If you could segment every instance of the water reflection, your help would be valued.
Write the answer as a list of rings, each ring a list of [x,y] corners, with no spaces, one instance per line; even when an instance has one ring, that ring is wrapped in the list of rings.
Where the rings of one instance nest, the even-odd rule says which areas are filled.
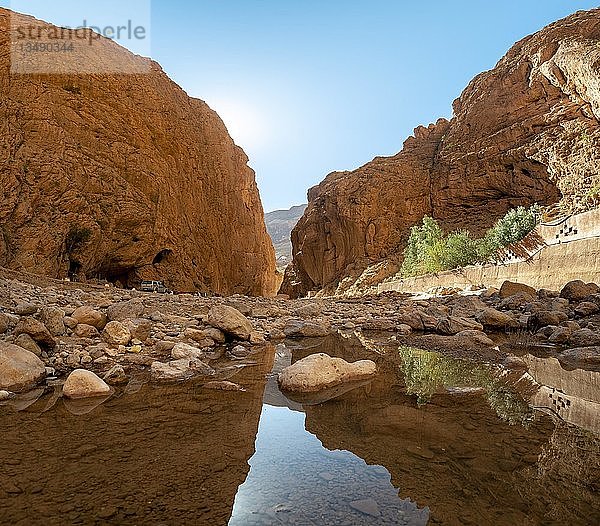
[[[500,366],[473,363],[413,349],[399,349],[393,341],[367,340],[360,335],[347,334],[321,340],[288,342],[252,357],[256,365],[232,372],[232,380],[245,387],[245,392],[209,391],[194,383],[153,387],[141,379],[98,406],[70,407],[53,390],[33,392],[0,406],[0,524],[206,524],[211,525],[294,524],[328,525],[433,523],[514,525],[518,524],[600,524],[600,424],[600,373],[579,370],[565,371],[555,359],[522,356],[522,368],[508,370]],[[276,375],[283,367],[316,351],[353,361],[368,358],[377,361],[379,373],[373,382],[314,406],[288,400],[277,388]]]
[[[25,403],[0,407],[0,455],[3,463],[0,472],[0,524],[20,525],[111,524],[198,524],[227,525],[238,487],[245,479],[249,470],[248,461],[253,454],[266,376],[272,365],[273,349],[267,349],[258,359],[258,365],[240,370],[235,380],[247,388],[245,392],[230,392],[206,390],[194,383],[166,386],[159,386],[138,382],[135,389],[124,390],[98,407],[67,407],[64,400],[52,400],[52,393]]]
[[[347,451],[328,451],[315,436],[305,431],[304,414],[280,407],[264,406],[256,444],[256,452],[250,461],[251,468],[248,478],[238,491],[230,526],[246,526],[276,524],[386,525],[411,524],[418,525],[427,523],[428,510],[419,510],[410,500],[400,501],[398,491],[392,486],[389,472],[381,466],[369,466],[362,459]]]
[[[401,352],[393,345],[379,345],[380,354],[375,356],[380,372],[368,390],[359,389],[319,406],[305,406],[306,428],[317,436],[327,449],[344,449],[352,452],[370,464],[381,464],[391,473],[393,485],[399,489],[400,497],[410,497],[421,506],[431,507],[431,522],[447,524],[594,524],[600,522],[600,499],[598,492],[600,450],[598,436],[550,416],[531,409],[532,399],[541,387],[521,369],[510,371],[495,365],[479,365],[467,361],[448,359],[438,354],[406,349]],[[325,352],[352,360],[367,358],[361,339],[352,337],[323,342],[321,349],[310,347],[310,352]],[[292,349],[294,361],[306,355],[302,349]]]
[[[495,365],[481,364],[451,358],[438,353],[424,351],[407,347],[401,347],[398,352],[401,359],[407,394],[416,395],[418,404],[422,405],[430,401],[434,394],[449,390],[479,389],[484,391],[489,404],[500,418],[512,425],[517,423],[528,425],[533,419],[533,410],[526,400],[526,393],[534,393],[536,389],[531,381],[519,371],[511,373],[507,370]]]
[[[547,410],[563,420],[584,429],[600,435],[600,372],[577,369],[569,371],[564,370],[556,358],[541,358],[530,355],[521,357],[527,366],[529,374],[537,386],[537,391],[530,397],[530,403],[540,410]]]

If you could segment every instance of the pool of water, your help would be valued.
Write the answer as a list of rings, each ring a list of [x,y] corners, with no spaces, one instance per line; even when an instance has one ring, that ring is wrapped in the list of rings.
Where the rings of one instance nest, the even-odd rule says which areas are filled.
[[[367,346],[352,335],[327,339],[287,342],[251,357],[251,361],[232,379],[244,387],[244,392],[212,391],[195,382],[157,387],[141,376],[103,403],[73,404],[58,397],[52,389],[0,406],[0,524],[195,524],[245,526],[257,525],[466,524],[600,524],[600,373],[580,370],[566,371],[555,360],[527,355],[520,358],[527,369],[508,370],[497,365],[476,364],[414,349],[400,349],[391,342],[375,342]],[[380,372],[374,382],[314,406],[289,400],[277,388],[276,375],[284,366],[316,351],[352,360],[373,358]]]

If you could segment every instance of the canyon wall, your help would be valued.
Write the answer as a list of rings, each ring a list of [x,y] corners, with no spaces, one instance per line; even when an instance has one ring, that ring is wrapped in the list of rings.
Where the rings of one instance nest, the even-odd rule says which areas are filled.
[[[234,144],[219,116],[202,101],[190,97],[164,73],[158,64],[130,53],[110,40],[104,38],[80,52],[84,63],[118,71],[121,64],[145,64],[148,73],[128,74],[11,74],[10,16],[25,25],[52,27],[26,16],[0,9],[0,222],[0,266],[60,278],[76,274],[81,278],[97,278],[132,286],[144,279],[159,279],[175,290],[267,295],[275,292],[275,260],[273,248],[264,224],[263,211],[253,171],[248,167],[246,154]]]
[[[443,119],[427,127],[418,127],[396,156],[378,158],[352,172],[332,173],[308,192],[309,204],[304,215],[292,233],[293,263],[289,268],[281,291],[295,297],[319,290],[337,292],[354,282],[369,265],[381,262],[379,279],[398,270],[411,227],[427,215],[434,216],[447,231],[463,227],[480,235],[511,208],[536,202],[546,205],[556,204],[556,213],[581,211],[596,205],[600,180],[600,124],[600,13],[599,9],[572,15],[517,43],[494,69],[476,76],[453,106],[454,114],[450,121]]]

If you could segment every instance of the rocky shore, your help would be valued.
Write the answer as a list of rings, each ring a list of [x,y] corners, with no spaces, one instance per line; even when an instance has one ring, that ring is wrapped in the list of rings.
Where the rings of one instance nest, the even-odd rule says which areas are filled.
[[[17,279],[7,272],[0,274],[0,398],[7,398],[43,383],[60,385],[68,378],[63,394],[74,398],[105,393],[113,385],[126,383],[139,374],[149,375],[153,382],[171,382],[203,377],[208,387],[231,390],[240,388],[235,382],[235,375],[244,367],[253,365],[252,355],[286,338],[320,338],[338,331],[356,333],[367,340],[371,332],[384,333],[390,341],[460,356],[498,361],[505,358],[507,347],[538,346],[570,367],[600,368],[600,286],[580,282],[569,282],[561,291],[535,290],[525,285],[507,282],[498,290],[459,291],[445,290],[439,296],[415,298],[393,293],[356,299],[274,299],[233,296],[227,298],[152,294],[120,289],[60,282],[32,276]],[[82,379],[82,371],[91,371],[98,382]]]

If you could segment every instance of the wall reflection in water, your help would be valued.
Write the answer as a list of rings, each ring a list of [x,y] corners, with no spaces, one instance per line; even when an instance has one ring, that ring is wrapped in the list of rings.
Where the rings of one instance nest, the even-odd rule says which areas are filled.
[[[234,379],[246,388],[245,392],[210,391],[192,383],[168,386],[140,385],[137,392],[121,393],[92,410],[74,416],[61,398],[51,410],[44,412],[52,395],[45,396],[18,412],[12,407],[0,407],[0,425],[2,469],[0,473],[0,524],[92,524],[97,523],[130,524],[227,524],[238,487],[245,479],[249,470],[248,461],[253,454],[266,377],[272,366],[273,350],[268,348],[259,358],[257,366],[244,368]]]
[[[232,380],[244,386],[245,392],[211,391],[193,383],[168,386],[146,385],[143,379],[100,404],[72,407],[59,397],[59,391],[35,392],[0,407],[0,524],[198,524],[248,526],[255,524],[419,524],[430,523],[458,524],[600,524],[599,373],[579,370],[566,371],[553,359],[524,356],[524,367],[508,370],[499,365],[476,364],[348,334],[320,340],[287,342],[253,357],[257,364],[243,368]],[[351,360],[375,359],[380,372],[373,382],[325,402],[312,405],[290,401],[277,389],[276,374],[288,364],[317,351]]]

